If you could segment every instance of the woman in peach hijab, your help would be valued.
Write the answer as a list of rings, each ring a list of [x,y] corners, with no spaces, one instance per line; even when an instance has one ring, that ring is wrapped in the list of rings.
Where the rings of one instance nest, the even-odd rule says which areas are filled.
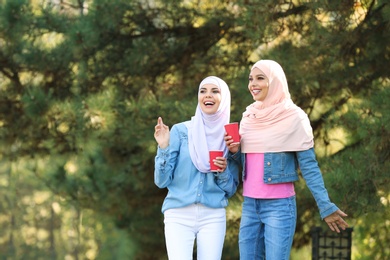
[[[293,182],[298,181],[298,168],[300,171],[316,202],[320,212],[321,218],[325,220],[331,230],[338,232],[349,225],[342,218],[348,216],[330,201],[315,155],[312,129],[307,115],[302,109],[295,105],[291,99],[285,74],[282,68],[277,62],[270,60],[260,60],[254,64],[250,72],[248,88],[255,102],[246,108],[240,123],[241,142],[237,144],[232,141],[230,136],[225,136],[225,140],[233,158],[242,163],[243,169],[243,194],[244,198],[239,235],[240,260],[246,260],[265,259],[270,260],[289,260],[297,219],[295,190]]]

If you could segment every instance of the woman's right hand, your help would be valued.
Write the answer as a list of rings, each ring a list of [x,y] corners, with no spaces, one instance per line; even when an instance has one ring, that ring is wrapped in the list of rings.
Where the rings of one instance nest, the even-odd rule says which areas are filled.
[[[233,153],[233,154],[238,152],[240,145],[240,143],[234,143],[232,136],[227,135],[226,131],[225,133],[224,139],[226,144],[226,145],[231,153]]]
[[[159,117],[157,121],[157,125],[155,127],[155,131],[154,136],[160,148],[165,149],[169,144],[169,138],[170,136],[169,131],[169,127],[165,125],[164,125],[163,121],[161,117]]]

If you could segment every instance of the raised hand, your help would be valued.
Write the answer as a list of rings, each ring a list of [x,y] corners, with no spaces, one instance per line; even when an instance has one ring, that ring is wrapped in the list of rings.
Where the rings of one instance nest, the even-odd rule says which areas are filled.
[[[155,126],[155,130],[154,137],[158,144],[160,148],[165,149],[169,144],[169,136],[170,138],[169,127],[165,125],[164,125],[163,121],[161,117],[159,117],[157,121],[157,125]]]

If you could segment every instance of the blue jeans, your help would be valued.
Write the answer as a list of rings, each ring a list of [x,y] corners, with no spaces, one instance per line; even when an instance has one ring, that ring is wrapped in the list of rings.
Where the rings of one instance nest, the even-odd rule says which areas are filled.
[[[239,242],[240,260],[288,260],[289,258],[295,231],[297,214],[296,213],[296,199],[293,195],[292,197],[280,199],[257,199],[245,197],[242,207],[242,214],[239,235]]]

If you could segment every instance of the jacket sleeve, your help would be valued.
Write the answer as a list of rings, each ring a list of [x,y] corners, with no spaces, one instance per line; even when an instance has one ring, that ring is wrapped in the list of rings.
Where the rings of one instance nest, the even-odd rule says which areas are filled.
[[[324,183],[323,177],[317,162],[314,150],[312,147],[311,149],[303,151],[296,152],[298,162],[302,175],[318,206],[320,213],[322,219],[329,215],[338,210],[338,208],[335,204],[330,201],[328,193]]]
[[[170,132],[170,139],[168,147],[164,149],[157,147],[157,154],[155,158],[154,183],[160,188],[165,188],[172,182],[175,166],[176,168],[177,159],[179,152],[180,144],[180,140],[178,131],[176,126],[174,125]]]
[[[227,199],[228,198],[232,197],[235,193],[239,184],[239,177],[238,179],[239,171],[238,162],[232,159],[231,156],[228,156],[227,161],[227,167],[224,172],[220,173],[214,173],[216,180],[217,185],[223,190],[225,191],[226,195]]]

